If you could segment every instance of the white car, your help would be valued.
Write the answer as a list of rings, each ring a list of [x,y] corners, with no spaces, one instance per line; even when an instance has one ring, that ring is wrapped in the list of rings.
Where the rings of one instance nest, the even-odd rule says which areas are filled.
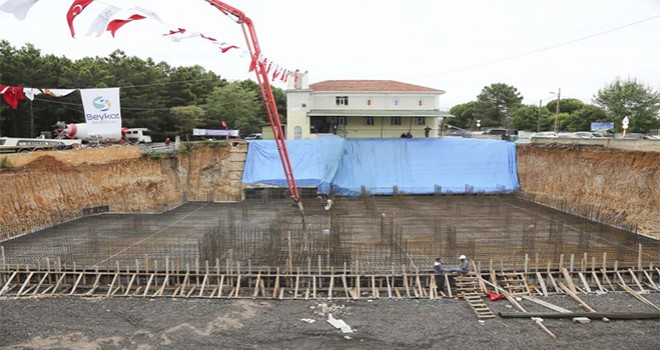
[[[260,133],[252,133],[254,134],[250,134],[243,139],[245,140],[261,140],[262,138],[262,134]]]

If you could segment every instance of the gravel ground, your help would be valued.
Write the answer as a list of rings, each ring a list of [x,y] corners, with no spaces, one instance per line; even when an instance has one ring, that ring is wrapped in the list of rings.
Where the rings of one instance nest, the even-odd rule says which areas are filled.
[[[454,299],[432,300],[325,301],[293,301],[157,299],[84,298],[0,299],[0,349],[7,349],[486,349],[660,349],[660,320],[593,321],[589,324],[575,324],[569,319],[547,319],[542,322],[558,337],[553,339],[529,319],[493,319],[480,322],[464,301]],[[634,311],[653,312],[652,308],[623,293],[610,293],[600,296],[582,296],[585,301],[598,311]],[[568,296],[550,296],[544,300],[574,311],[585,311]],[[328,323],[325,311],[332,313],[335,318],[343,320],[354,329],[354,334],[343,334]],[[515,310],[508,301],[486,302],[494,312]],[[529,311],[548,312],[552,311],[524,300],[521,304]],[[655,305],[660,305],[660,293],[646,295]]]

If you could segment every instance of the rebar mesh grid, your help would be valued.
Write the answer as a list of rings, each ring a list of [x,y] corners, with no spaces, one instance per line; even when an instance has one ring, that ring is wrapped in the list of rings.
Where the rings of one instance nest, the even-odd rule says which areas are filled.
[[[78,219],[7,241],[2,243],[5,263],[9,265],[32,265],[45,260],[92,269],[118,265],[124,266],[135,265],[137,261],[154,261],[164,267],[166,259],[181,267],[219,261],[229,269],[236,264],[256,270],[269,270],[279,268],[285,271],[306,270],[313,266],[328,270],[350,269],[358,273],[393,271],[404,265],[430,269],[434,259],[441,255],[449,265],[456,263],[459,255],[464,254],[476,261],[504,266],[504,262],[522,267],[526,254],[531,263],[556,267],[561,259],[595,259],[635,266],[640,261],[657,265],[660,260],[660,242],[533,203],[513,195],[493,195],[365,196],[358,198],[334,198],[330,209],[325,196],[315,197],[308,193],[305,199],[305,229],[297,207],[280,190],[250,190],[242,203],[189,203],[162,214],[102,214]],[[639,249],[640,244],[644,247],[640,256]]]

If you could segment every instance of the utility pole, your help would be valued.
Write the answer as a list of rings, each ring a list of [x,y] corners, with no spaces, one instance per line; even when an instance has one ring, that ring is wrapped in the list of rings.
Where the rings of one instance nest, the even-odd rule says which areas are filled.
[[[558,135],[558,121],[560,109],[560,102],[561,90],[559,87],[557,95],[557,100],[555,116],[555,134]]]
[[[541,116],[542,100],[540,100],[539,103],[538,115],[537,120],[537,132],[540,132],[540,120]]]

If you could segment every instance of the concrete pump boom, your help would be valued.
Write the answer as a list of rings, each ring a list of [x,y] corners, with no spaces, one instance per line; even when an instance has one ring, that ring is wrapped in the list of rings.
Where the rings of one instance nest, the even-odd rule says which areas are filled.
[[[274,136],[291,197],[299,206],[302,214],[303,212],[302,203],[295,180],[289,158],[276,104],[273,96],[272,89],[270,84],[265,61],[259,59],[261,51],[254,26],[253,21],[241,11],[223,2],[214,0],[204,0],[226,15],[233,17],[236,23],[240,24],[244,34],[252,60],[251,64],[254,68],[258,82]]]

